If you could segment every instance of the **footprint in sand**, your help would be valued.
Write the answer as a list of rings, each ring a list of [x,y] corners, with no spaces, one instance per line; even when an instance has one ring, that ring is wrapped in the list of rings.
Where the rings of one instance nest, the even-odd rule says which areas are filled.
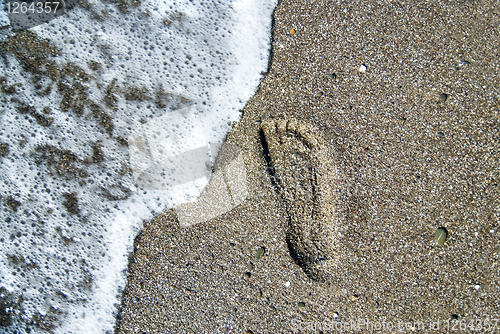
[[[271,119],[262,123],[261,138],[271,180],[277,191],[284,205],[287,215],[288,226],[286,233],[286,239],[290,254],[294,260],[310,278],[319,281],[329,281],[330,273],[336,262],[336,251],[337,219],[335,209],[335,191],[337,172],[327,157],[327,148],[322,138],[318,136],[318,130],[294,119],[284,120]]]

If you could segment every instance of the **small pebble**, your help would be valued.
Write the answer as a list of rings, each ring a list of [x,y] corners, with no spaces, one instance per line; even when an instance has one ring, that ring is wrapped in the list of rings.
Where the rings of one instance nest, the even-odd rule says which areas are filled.
[[[359,67],[358,71],[362,73],[365,73],[367,69],[367,67],[363,64]]]
[[[444,133],[442,132],[438,132],[437,134],[442,137],[444,137]]]
[[[500,244],[497,249],[497,252],[499,256],[500,254]]]
[[[457,320],[458,319],[458,315],[456,314],[452,314],[451,316],[451,320]]]
[[[291,35],[295,34],[296,30],[295,29],[291,29],[290,32],[290,34],[293,34]]]
[[[434,236],[434,241],[439,245],[443,245],[447,239],[447,230],[443,227],[441,227],[437,229]]]
[[[259,291],[257,294],[257,298],[260,298],[258,299],[262,298],[263,295],[262,291]]]
[[[336,313],[333,313],[333,318],[336,319],[338,318],[338,313],[334,312]]]
[[[254,266],[251,262],[247,267],[247,271],[252,271],[254,268]]]
[[[330,79],[336,79],[337,77],[338,76],[334,73],[333,73],[329,75]]]
[[[480,290],[481,286],[478,284],[473,287],[477,290]]]
[[[443,93],[439,96],[439,100],[442,104],[443,103],[447,100],[448,96],[447,94]]]
[[[255,254],[255,258],[258,260],[261,259],[265,252],[265,248],[264,247],[260,247],[257,251],[256,256]]]
[[[287,281],[285,284],[286,289],[287,288],[290,287],[290,282]]]
[[[298,305],[299,308],[304,308],[305,307],[305,303],[303,302],[299,302]]]
[[[249,279],[251,277],[251,273],[249,272],[245,272],[247,273],[244,273],[243,277],[246,279]]]

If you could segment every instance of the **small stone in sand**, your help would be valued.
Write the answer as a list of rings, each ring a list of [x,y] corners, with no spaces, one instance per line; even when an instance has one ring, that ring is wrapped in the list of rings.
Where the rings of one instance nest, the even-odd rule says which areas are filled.
[[[251,277],[251,273],[250,272],[246,272],[243,276],[245,279],[249,279]]]
[[[439,245],[443,245],[447,239],[447,230],[443,227],[441,227],[437,229],[434,236],[434,241]]]
[[[358,71],[362,73],[365,73],[367,69],[367,67],[363,64],[359,67]]]
[[[299,308],[304,308],[305,307],[305,303],[303,302],[299,302],[298,305]]]
[[[442,104],[443,103],[447,100],[448,96],[447,94],[443,93],[439,96],[439,100]]]
[[[254,268],[254,266],[251,262],[247,267],[247,271],[252,271]]]
[[[265,252],[265,248],[264,247],[260,247],[257,251],[256,256],[255,254],[255,258],[258,260],[261,259]]]

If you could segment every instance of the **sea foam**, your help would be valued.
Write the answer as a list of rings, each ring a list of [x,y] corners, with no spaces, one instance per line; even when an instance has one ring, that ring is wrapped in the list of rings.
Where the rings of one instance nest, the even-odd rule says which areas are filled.
[[[145,220],[166,209],[195,200],[208,181],[209,175],[158,189],[143,189],[136,181],[129,152],[130,136],[150,124],[162,122],[162,156],[169,158],[200,147],[221,143],[234,122],[239,120],[243,106],[255,91],[268,64],[272,11],[277,1],[251,0],[227,1],[118,1],[114,3],[85,0],[62,16],[24,32],[11,33],[2,51],[0,107],[0,223],[0,315],[6,327],[0,328],[1,332],[108,333],[113,331],[122,291],[126,283],[126,270],[134,239]],[[40,44],[43,55],[32,53]]]

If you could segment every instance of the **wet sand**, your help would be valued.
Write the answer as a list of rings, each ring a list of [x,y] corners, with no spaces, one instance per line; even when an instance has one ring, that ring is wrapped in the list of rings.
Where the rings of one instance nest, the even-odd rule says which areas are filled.
[[[172,209],[149,221],[137,238],[116,332],[120,333],[285,333],[297,328],[303,321],[354,323],[354,333],[367,329],[359,319],[386,326],[407,326],[403,330],[431,331],[430,324],[439,321],[439,332],[446,332],[445,324],[453,318],[466,323],[500,318],[499,248],[500,118],[500,68],[499,47],[500,5],[498,1],[471,1],[373,2],[281,1],[274,14],[271,69],[244,110],[242,119],[227,136],[226,145],[236,145],[243,151],[247,175],[248,197],[244,203],[217,218],[182,229]],[[303,123],[321,143],[321,155],[309,146],[296,141],[293,132],[287,149],[294,158],[282,164],[271,149],[266,156],[266,135],[262,125],[270,121]],[[444,227],[449,235],[443,246],[432,240],[438,227]],[[321,276],[307,269],[332,260]],[[319,333],[310,326],[302,323],[302,332]],[[335,219],[321,219],[321,212],[335,214]],[[333,199],[322,202],[326,186]],[[335,245],[324,252],[320,246],[330,241]],[[264,246],[266,252],[259,259],[256,251]],[[331,237],[321,236],[322,225]],[[336,177],[327,178],[333,169]]]

